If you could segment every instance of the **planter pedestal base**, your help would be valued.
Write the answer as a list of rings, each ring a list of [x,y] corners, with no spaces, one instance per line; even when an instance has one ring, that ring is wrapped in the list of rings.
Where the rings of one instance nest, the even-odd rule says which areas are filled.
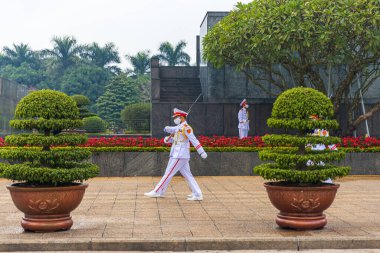
[[[22,218],[21,224],[23,228],[27,231],[42,232],[52,232],[62,230],[67,230],[71,228],[73,224],[73,220],[69,214],[67,215],[63,215],[60,217],[51,217],[53,218],[48,217],[42,218],[44,217],[31,217],[26,215],[26,216]]]
[[[295,216],[287,214],[282,213],[278,213],[276,220],[276,223],[282,228],[290,228],[298,230],[303,230],[318,229],[322,228],[327,224],[327,220],[325,215],[323,214],[310,217],[304,216]]]

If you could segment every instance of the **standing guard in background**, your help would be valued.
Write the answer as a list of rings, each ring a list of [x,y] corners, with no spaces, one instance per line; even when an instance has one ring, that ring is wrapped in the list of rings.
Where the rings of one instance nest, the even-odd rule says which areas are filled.
[[[239,125],[238,123],[239,134],[239,138],[242,139],[248,136],[249,128],[249,114],[247,109],[249,106],[245,98],[240,104],[241,108],[239,111],[238,115]]]
[[[200,143],[194,135],[192,128],[187,124],[186,119],[188,113],[175,108],[173,113],[174,123],[178,126],[171,127],[167,125],[164,129],[165,132],[170,133],[170,136],[165,137],[164,142],[167,143],[172,143],[170,154],[170,158],[166,169],[165,174],[155,188],[151,191],[144,194],[146,196],[155,198],[159,197],[163,197],[172,178],[178,171],[184,176],[192,191],[192,194],[188,196],[187,200],[192,201],[201,201],[203,198],[201,190],[190,170],[189,162],[190,158],[190,142],[194,146],[198,153],[203,159],[207,159],[207,155]]]

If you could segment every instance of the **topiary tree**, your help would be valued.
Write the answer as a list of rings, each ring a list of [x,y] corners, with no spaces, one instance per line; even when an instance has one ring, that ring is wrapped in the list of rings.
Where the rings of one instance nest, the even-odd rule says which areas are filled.
[[[137,131],[149,131],[150,129],[150,120],[151,108],[151,104],[147,103],[137,103],[139,104],[134,104],[126,106],[121,112],[121,119],[123,123],[123,126],[127,128],[128,130]]]
[[[88,107],[91,103],[91,102],[88,97],[87,97],[83,95],[77,95],[79,94],[71,96],[71,97],[76,103],[77,107],[78,106],[80,117],[80,118],[84,119],[82,118],[89,117],[97,115],[95,114],[90,112],[88,108]]]
[[[99,117],[97,116],[93,116],[91,117],[87,117],[83,119],[83,129],[90,133],[96,133],[105,132],[106,130],[106,122]]]
[[[283,92],[277,99],[274,104],[271,117],[267,120],[268,127],[277,128],[294,129],[298,131],[297,135],[267,135],[263,137],[264,143],[273,147],[259,152],[260,159],[265,161],[270,160],[275,162],[258,165],[254,168],[254,172],[268,180],[283,181],[287,183],[304,184],[317,184],[326,179],[346,176],[350,172],[350,167],[339,167],[335,165],[327,163],[322,166],[320,162],[327,162],[340,160],[345,157],[345,151],[330,151],[332,150],[316,151],[310,150],[306,148],[306,144],[330,144],[340,142],[340,138],[334,137],[314,136],[308,133],[313,129],[336,129],[338,125],[337,121],[332,118],[334,114],[333,106],[329,98],[322,93],[311,88],[298,87]],[[313,120],[309,118],[312,115],[318,115],[321,120]],[[313,165],[306,165],[309,160],[313,162]]]
[[[8,160],[15,164],[1,164],[2,171],[1,176],[15,181],[25,182],[28,185],[52,185],[56,186],[69,184],[74,182],[86,180],[97,175],[99,170],[97,166],[88,162],[80,162],[85,159],[88,159],[91,154],[91,151],[76,149],[75,145],[82,144],[87,141],[87,136],[78,134],[60,134],[54,135],[53,132],[82,126],[82,121],[79,117],[79,111],[73,99],[61,92],[50,90],[42,90],[32,92],[23,98],[16,107],[14,119],[9,122],[13,128],[27,130],[36,129],[43,133],[33,134],[26,133],[8,136],[4,140],[13,148],[4,148],[0,149],[0,158]],[[58,145],[66,145],[69,147],[61,148],[54,148]]]

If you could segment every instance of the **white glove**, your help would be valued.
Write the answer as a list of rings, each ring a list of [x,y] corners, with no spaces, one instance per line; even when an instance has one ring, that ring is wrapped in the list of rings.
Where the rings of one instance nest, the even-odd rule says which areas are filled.
[[[164,132],[168,132],[169,134],[168,130],[169,126],[167,126],[164,128]]]
[[[168,136],[164,138],[164,143],[169,143],[169,141],[171,137],[172,136]]]
[[[206,159],[208,155],[207,154],[206,152],[205,152],[201,154],[201,157],[204,159]]]

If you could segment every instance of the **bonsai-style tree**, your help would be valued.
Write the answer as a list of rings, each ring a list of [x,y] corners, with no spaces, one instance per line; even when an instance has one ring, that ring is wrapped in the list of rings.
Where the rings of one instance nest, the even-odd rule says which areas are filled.
[[[327,149],[320,151],[309,150],[305,147],[309,144],[324,144],[326,145],[340,142],[340,138],[334,137],[314,136],[310,134],[311,130],[316,129],[336,129],[338,125],[337,121],[332,118],[334,114],[333,106],[329,98],[322,93],[311,88],[298,87],[283,92],[277,99],[274,104],[271,117],[267,122],[268,126],[272,128],[277,128],[292,129],[297,131],[297,135],[268,135],[263,137],[264,142],[273,148],[258,152],[261,160],[271,160],[275,163],[268,163],[259,165],[254,168],[254,172],[266,179],[270,180],[281,181],[286,184],[309,185],[321,184],[321,181],[331,178],[342,177],[349,173],[351,167],[340,167],[327,162],[340,160],[345,157],[345,152],[340,150],[334,151]],[[314,120],[310,119],[310,115],[317,115],[321,120]],[[313,161],[312,165],[307,165],[308,161]]]
[[[49,90],[42,90],[32,92],[23,98],[16,107],[14,119],[9,122],[13,128],[25,130],[38,130],[39,133],[26,133],[15,135],[7,136],[5,140],[7,144],[16,147],[0,149],[0,158],[11,161],[14,164],[0,164],[2,169],[1,176],[16,181],[22,182],[26,185],[41,185],[54,186],[67,185],[79,181],[86,180],[97,175],[99,170],[96,165],[88,162],[80,162],[90,157],[91,152],[86,150],[75,148],[75,145],[86,143],[87,139],[86,135],[62,133],[54,136],[53,132],[59,132],[64,129],[69,129],[82,126],[82,120],[80,119],[78,109],[73,99],[61,92]],[[66,145],[69,147],[59,148],[54,146]]]

